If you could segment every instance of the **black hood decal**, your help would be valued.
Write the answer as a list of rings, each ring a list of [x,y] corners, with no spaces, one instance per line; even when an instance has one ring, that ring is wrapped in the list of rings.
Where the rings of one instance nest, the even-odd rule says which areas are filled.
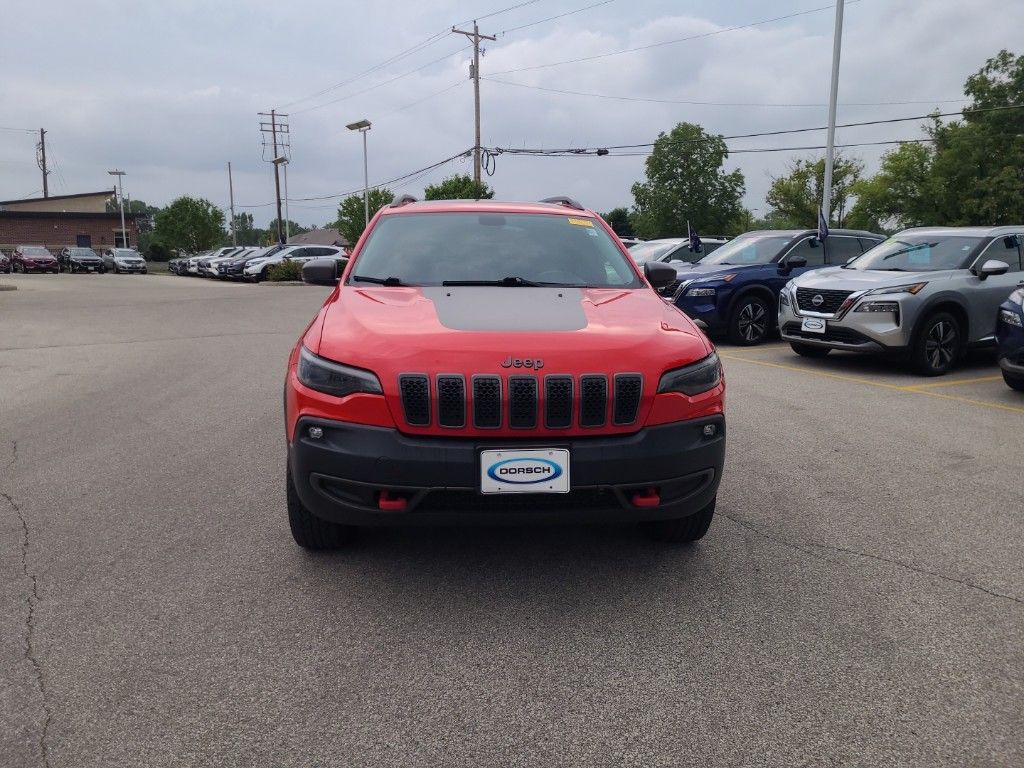
[[[552,332],[581,330],[588,325],[582,305],[583,294],[579,288],[526,287],[473,287],[425,287],[421,289],[425,297],[433,303],[440,323],[448,329],[463,331],[524,332]]]

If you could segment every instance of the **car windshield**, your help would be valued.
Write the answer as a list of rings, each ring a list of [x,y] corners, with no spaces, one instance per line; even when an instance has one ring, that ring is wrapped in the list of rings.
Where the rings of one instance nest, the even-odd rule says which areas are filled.
[[[43,256],[50,255],[49,251],[44,247],[26,247],[21,249],[23,254],[29,256]]]
[[[680,244],[679,242],[663,243],[657,243],[649,242],[636,245],[630,248],[630,255],[638,265],[642,265],[649,261],[657,261]]]
[[[94,251],[88,248],[75,248],[71,250],[71,255],[77,256],[96,257],[96,255]]]
[[[489,212],[461,212],[457,213],[410,213],[382,217],[374,228],[357,258],[350,281],[413,285],[470,284],[520,285],[549,285],[591,287],[638,287],[642,285],[633,267],[609,235],[591,217],[562,215]]]
[[[905,234],[889,238],[866,252],[849,266],[853,269],[860,270],[919,272],[958,269],[966,268],[974,250],[982,241],[981,237],[917,234]]]
[[[771,263],[785,246],[794,238],[790,235],[749,235],[739,237],[715,248],[714,253],[704,257],[698,263],[702,265],[750,265]]]
[[[139,254],[135,251],[131,249],[115,249],[113,254],[117,257],[126,258],[138,258]]]

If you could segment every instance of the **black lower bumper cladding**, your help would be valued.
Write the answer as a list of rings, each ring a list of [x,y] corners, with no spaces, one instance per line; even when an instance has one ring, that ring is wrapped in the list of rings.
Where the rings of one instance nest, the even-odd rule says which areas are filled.
[[[395,430],[312,418],[301,418],[289,450],[289,467],[300,499],[313,514],[335,522],[361,525],[520,522],[579,522],[681,518],[703,509],[717,494],[725,454],[725,421],[722,415],[645,428],[634,434],[564,439],[497,439],[410,437]],[[567,494],[480,494],[480,452],[486,449],[564,448],[570,451],[571,491]],[[405,500],[402,510],[380,509],[381,495]],[[649,494],[652,488],[657,492],[658,504],[633,504],[637,494]],[[319,439],[309,436],[311,426],[321,430]]]

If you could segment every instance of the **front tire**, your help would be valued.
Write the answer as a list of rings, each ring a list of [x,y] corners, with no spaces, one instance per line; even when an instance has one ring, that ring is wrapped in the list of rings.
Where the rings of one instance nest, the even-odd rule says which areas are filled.
[[[302,548],[313,551],[335,550],[353,539],[354,528],[329,522],[314,515],[302,504],[295,487],[289,467],[286,473],[286,490],[289,525],[294,541]]]
[[[962,334],[958,321],[948,312],[936,312],[926,318],[920,329],[911,351],[911,361],[915,370],[921,375],[932,377],[944,375],[950,371],[960,356],[962,349]]]
[[[653,540],[666,543],[692,543],[697,541],[705,535],[709,529],[714,515],[717,496],[705,508],[690,516],[682,518],[663,520],[647,521],[642,524],[643,531]]]
[[[1024,376],[1016,375],[1003,371],[1002,374],[1006,385],[1017,391],[1024,392]]]
[[[831,348],[825,347],[821,347],[805,344],[795,342],[791,342],[790,345],[793,351],[800,356],[810,358],[822,358],[829,354]]]
[[[731,314],[728,331],[729,340],[734,344],[741,346],[752,346],[760,344],[767,340],[771,329],[772,308],[767,301],[755,295],[741,296]]]

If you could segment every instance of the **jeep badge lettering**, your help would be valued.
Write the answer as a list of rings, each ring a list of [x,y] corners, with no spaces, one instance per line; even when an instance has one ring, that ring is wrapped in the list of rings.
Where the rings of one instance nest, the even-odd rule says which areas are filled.
[[[519,358],[507,357],[500,365],[504,368],[531,368],[538,371],[544,367],[544,363],[543,359],[537,358]]]

